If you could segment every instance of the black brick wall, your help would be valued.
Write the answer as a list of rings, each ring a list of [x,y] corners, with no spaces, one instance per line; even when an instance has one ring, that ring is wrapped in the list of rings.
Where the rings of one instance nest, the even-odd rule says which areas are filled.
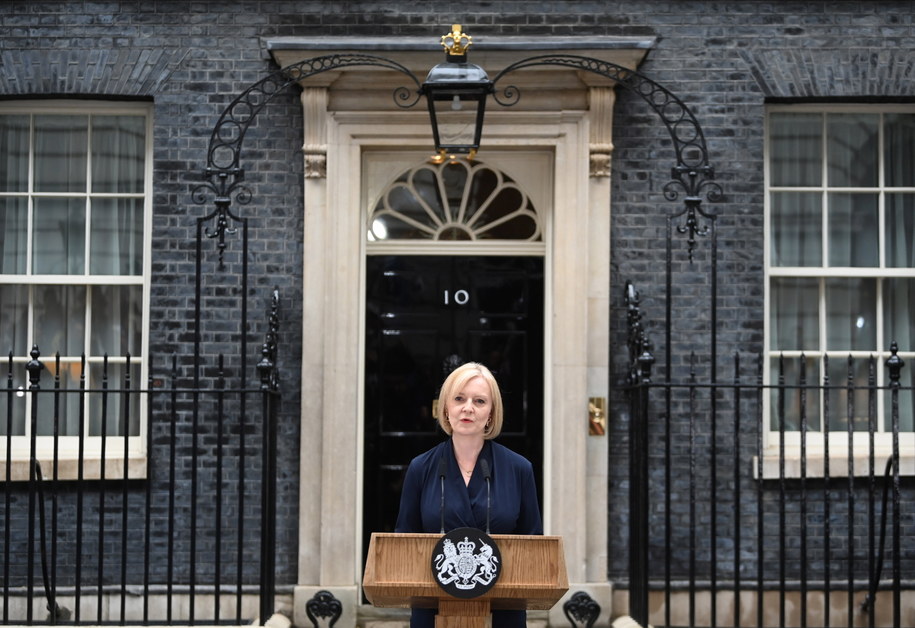
[[[246,87],[274,69],[260,38],[287,35],[418,35],[437,38],[451,22],[460,22],[478,39],[508,35],[641,35],[659,40],[640,70],[681,97],[702,123],[725,200],[707,208],[718,213],[720,259],[719,346],[722,355],[762,350],[763,274],[763,109],[766,98],[915,97],[912,42],[915,30],[910,2],[562,1],[467,0],[456,11],[453,3],[395,1],[180,2],[146,0],[107,2],[3,2],[0,7],[0,95],[5,98],[64,96],[151,99],[155,104],[155,169],[152,309],[149,316],[153,369],[165,369],[170,352],[188,353],[192,300],[195,220],[213,208],[193,204],[189,190],[200,181],[209,134],[221,110]],[[283,397],[280,426],[279,582],[294,582],[296,570],[297,457],[302,300],[301,264],[302,251],[301,116],[295,92],[282,94],[263,112],[247,140],[242,157],[255,202],[232,209],[251,220],[250,310],[254,321],[265,310],[271,286],[278,284],[282,298],[280,362]],[[662,197],[673,160],[665,130],[638,96],[622,92],[616,112],[611,267],[613,381],[622,380],[626,371],[622,285],[632,279],[643,293],[648,330],[657,332],[663,309],[663,248],[665,219],[680,208]],[[625,574],[627,421],[624,403],[614,396],[610,432],[611,453],[610,570],[613,577]],[[204,353],[211,367],[216,351],[232,346],[238,309],[232,300],[206,309]],[[708,307],[694,300],[677,313],[676,355],[707,348]],[[677,251],[677,286],[704,295],[709,251],[702,241],[693,266]],[[236,298],[238,289],[210,265],[205,270],[206,290]],[[263,323],[252,324],[252,345],[263,334]],[[659,332],[653,334],[659,355],[664,349]]]

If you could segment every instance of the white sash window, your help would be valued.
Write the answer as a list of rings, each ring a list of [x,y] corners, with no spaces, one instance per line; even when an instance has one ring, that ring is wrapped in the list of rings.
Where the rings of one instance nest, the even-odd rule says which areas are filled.
[[[42,389],[54,388],[56,375],[61,389],[79,389],[85,355],[85,388],[98,389],[103,385],[104,365],[107,354],[107,387],[120,390],[128,373],[134,389],[143,386],[146,350],[145,319],[148,277],[148,241],[151,189],[151,109],[149,105],[52,101],[5,104],[0,109],[0,351],[5,359],[0,369],[3,390],[9,387],[9,357],[12,353],[12,386],[18,393],[0,403],[0,434],[14,436],[14,458],[27,454],[32,430],[26,366],[33,345],[38,345],[45,368],[41,380]],[[39,398],[37,429],[40,450],[49,445],[56,417],[64,456],[82,428],[84,435],[140,438],[144,432],[142,404],[132,399],[129,412],[122,411],[123,396],[108,395],[105,426],[98,395],[61,394],[56,412],[51,394]],[[60,353],[60,368],[55,367],[55,353]]]
[[[797,386],[803,361],[807,383],[816,386],[828,376],[830,385],[842,387],[849,381],[849,355],[853,358],[852,380],[856,386],[866,387],[868,378],[867,358],[877,359],[876,382],[879,387],[889,384],[885,362],[894,341],[907,365],[902,371],[902,386],[912,386],[915,369],[915,181],[915,110],[910,106],[772,106],[768,116],[767,166],[768,380],[775,385],[781,372],[788,387]],[[811,436],[831,431],[848,434],[849,424],[865,446],[869,428],[867,391],[862,387],[851,401],[854,411],[849,418],[847,393],[839,388],[830,390],[828,417],[819,391],[811,388],[806,395],[806,416]],[[783,398],[786,438],[800,429],[801,389],[789,389]],[[889,393],[876,395],[878,447],[891,429]],[[900,394],[900,430],[913,431],[913,397],[910,389]],[[773,389],[769,412],[769,429],[775,439],[780,428],[778,392]]]

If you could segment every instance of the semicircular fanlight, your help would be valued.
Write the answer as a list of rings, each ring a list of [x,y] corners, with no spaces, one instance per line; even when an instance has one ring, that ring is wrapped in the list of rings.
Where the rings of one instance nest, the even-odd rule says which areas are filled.
[[[438,164],[423,163],[405,172],[385,189],[369,216],[368,241],[413,240],[503,240],[542,241],[542,231],[539,217],[528,196],[509,176],[480,162],[455,161]]]

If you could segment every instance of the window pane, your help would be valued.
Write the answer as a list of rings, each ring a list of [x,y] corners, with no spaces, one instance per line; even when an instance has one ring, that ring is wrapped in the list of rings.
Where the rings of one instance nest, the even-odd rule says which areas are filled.
[[[886,198],[885,218],[886,266],[891,267],[915,268],[915,195],[909,194],[895,194],[887,193]],[[909,165],[915,172],[915,160]]]
[[[444,220],[456,220],[462,205],[465,204],[465,211],[472,212],[492,194],[498,184],[495,172],[487,168],[478,169],[472,177],[468,188],[468,171],[463,165],[448,163],[440,171],[441,180],[446,198],[440,201],[437,191],[439,187],[439,182],[432,171],[425,170],[430,176],[424,183],[437,192],[434,200],[427,193],[425,197],[432,207],[442,207],[446,209],[447,213],[438,212]]]
[[[915,351],[915,294],[915,278],[887,278],[883,282],[884,341],[882,348],[888,349],[892,342],[896,342],[900,351]],[[915,365],[906,365],[907,370],[915,370],[909,366]]]
[[[17,356],[24,356],[28,353],[27,340],[28,292],[27,286],[17,285],[0,285],[0,358],[8,357],[10,351]]]
[[[411,189],[402,184],[396,184],[386,193],[386,199],[376,207],[376,212],[383,210],[385,206],[401,215],[382,214],[376,217],[372,225],[372,232],[376,239],[416,239],[431,238],[436,227],[436,223]],[[420,197],[434,193],[428,185],[418,185],[417,190]]]
[[[85,326],[86,288],[81,286],[49,286],[37,285],[33,287],[34,301],[34,341],[38,346],[43,356],[52,356],[59,351],[62,355],[79,356],[83,353]]]
[[[822,115],[813,113],[774,113],[770,118],[770,176],[772,186],[820,186],[822,181]]]
[[[29,115],[0,115],[0,171],[0,192],[24,192],[28,190],[29,121]]]
[[[95,199],[92,205],[90,243],[90,274],[117,275],[142,275],[143,239],[143,199],[108,199]]]
[[[867,431],[869,427],[869,399],[868,378],[869,372],[868,359],[855,359],[850,366],[848,359],[836,356],[829,360],[829,375],[831,388],[829,392],[830,404],[829,431],[847,432],[850,418],[853,431]],[[852,405],[849,409],[849,392],[851,392],[851,399]],[[876,410],[876,397],[873,404]]]
[[[34,188],[36,192],[86,192],[86,179],[88,120],[87,116],[35,116],[35,161]]]
[[[93,286],[92,291],[91,338],[91,354],[97,356],[107,354],[111,356],[123,356],[129,353],[133,356],[140,355],[141,339],[142,305],[142,292],[140,286]]]
[[[28,271],[26,265],[27,245],[27,198],[6,197],[0,199],[0,274],[24,274]]]
[[[828,217],[829,251],[829,267],[879,267],[878,230],[878,196],[874,194],[855,194],[833,193],[828,195],[829,203]]]
[[[92,120],[92,192],[97,193],[142,193],[144,186],[145,118],[137,116],[94,116]]]
[[[33,274],[83,274],[85,270],[85,203],[84,199],[50,198],[36,198],[34,202],[33,235]]]
[[[827,351],[849,351],[853,350],[872,351],[876,350],[876,280],[867,278],[826,279]]]
[[[898,419],[901,432],[911,432],[915,427],[913,420],[915,416],[915,393],[912,392],[915,385],[915,369],[910,368],[908,363],[901,372],[900,386],[909,390],[898,390]],[[884,430],[890,432],[893,426],[893,403],[892,391],[884,391],[885,403],[885,421]]]
[[[770,371],[772,375],[772,384],[784,384],[784,386],[776,386],[771,389],[771,414],[770,429],[778,431],[782,422],[786,431],[800,431],[803,417],[807,420],[807,431],[820,431],[820,401],[817,386],[820,381],[820,367],[818,359],[808,357],[803,359],[799,358],[775,358],[770,363]],[[803,375],[801,371],[802,361],[804,368]],[[805,414],[802,418],[802,406]]]
[[[387,239],[405,239],[429,237],[429,234],[424,234],[418,230],[413,228],[404,221],[393,215],[387,214],[376,213],[372,221],[368,237],[369,241],[383,241]]]
[[[94,436],[119,436],[124,435],[139,436],[139,418],[140,398],[138,393],[126,394],[125,374],[127,370],[126,364],[108,362],[106,373],[104,364],[94,363],[90,365],[89,371],[90,375],[89,382],[92,389],[101,391],[107,387],[107,393],[99,392],[92,393],[90,409],[89,435]],[[140,372],[139,363],[132,362],[130,366],[130,390],[140,389]],[[107,403],[103,405],[103,397]]]
[[[481,207],[474,216],[472,225],[479,226],[478,237],[482,239],[528,239],[536,234],[537,225],[533,216],[534,212],[528,200],[521,190],[513,186],[504,186],[489,198],[485,199],[477,206]]]
[[[772,194],[771,228],[771,265],[776,266],[822,266],[822,195],[818,193],[781,192]]]
[[[818,283],[817,279],[799,278],[773,278],[771,286],[771,299],[770,344],[772,350],[814,350],[819,348],[818,306]]]
[[[438,220],[447,220],[452,219],[456,216],[459,209],[467,173],[464,169],[458,166],[449,165],[441,171],[441,182],[437,172],[429,168],[418,169],[412,176],[400,177],[410,183],[424,213],[433,212]],[[443,190],[439,183],[444,183],[444,191],[445,195],[444,199],[441,194]],[[405,199],[408,208],[411,201]],[[400,211],[400,206],[391,206]],[[418,215],[417,219],[422,220],[422,215]]]
[[[8,359],[2,361],[2,367],[0,371],[2,375],[2,385],[0,385],[0,436],[9,434],[18,435],[25,435],[25,428],[25,370],[20,363],[13,364],[11,381],[9,377],[10,371]]]
[[[830,114],[827,119],[828,183],[829,187],[873,187],[878,185],[878,116],[874,114]]]
[[[910,187],[915,186],[915,114],[886,114],[885,119],[884,141],[885,145],[885,185],[892,187]]]
[[[52,392],[45,392],[37,394],[37,435],[42,436],[54,436],[55,428],[60,436],[79,436],[79,379],[82,367],[81,362],[61,360],[59,372],[59,383],[54,380],[58,373],[56,360],[51,358],[43,361],[46,367],[46,372],[42,374],[42,390],[49,391],[58,386],[56,394]]]

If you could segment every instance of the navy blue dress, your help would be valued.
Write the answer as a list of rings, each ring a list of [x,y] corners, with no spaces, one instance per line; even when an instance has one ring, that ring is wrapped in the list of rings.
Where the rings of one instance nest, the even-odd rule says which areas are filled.
[[[395,533],[439,533],[441,529],[442,496],[439,469],[443,456],[447,465],[444,487],[444,527],[446,531],[461,527],[471,527],[486,531],[487,503],[486,483],[478,460],[469,483],[465,485],[449,439],[412,460],[406,472]],[[543,529],[532,465],[528,460],[497,443],[486,441],[479,457],[487,460],[490,468],[491,490],[490,534],[543,534]],[[522,628],[527,624],[525,611],[493,611],[493,628]],[[435,611],[431,609],[413,609],[410,628],[433,628]]]

